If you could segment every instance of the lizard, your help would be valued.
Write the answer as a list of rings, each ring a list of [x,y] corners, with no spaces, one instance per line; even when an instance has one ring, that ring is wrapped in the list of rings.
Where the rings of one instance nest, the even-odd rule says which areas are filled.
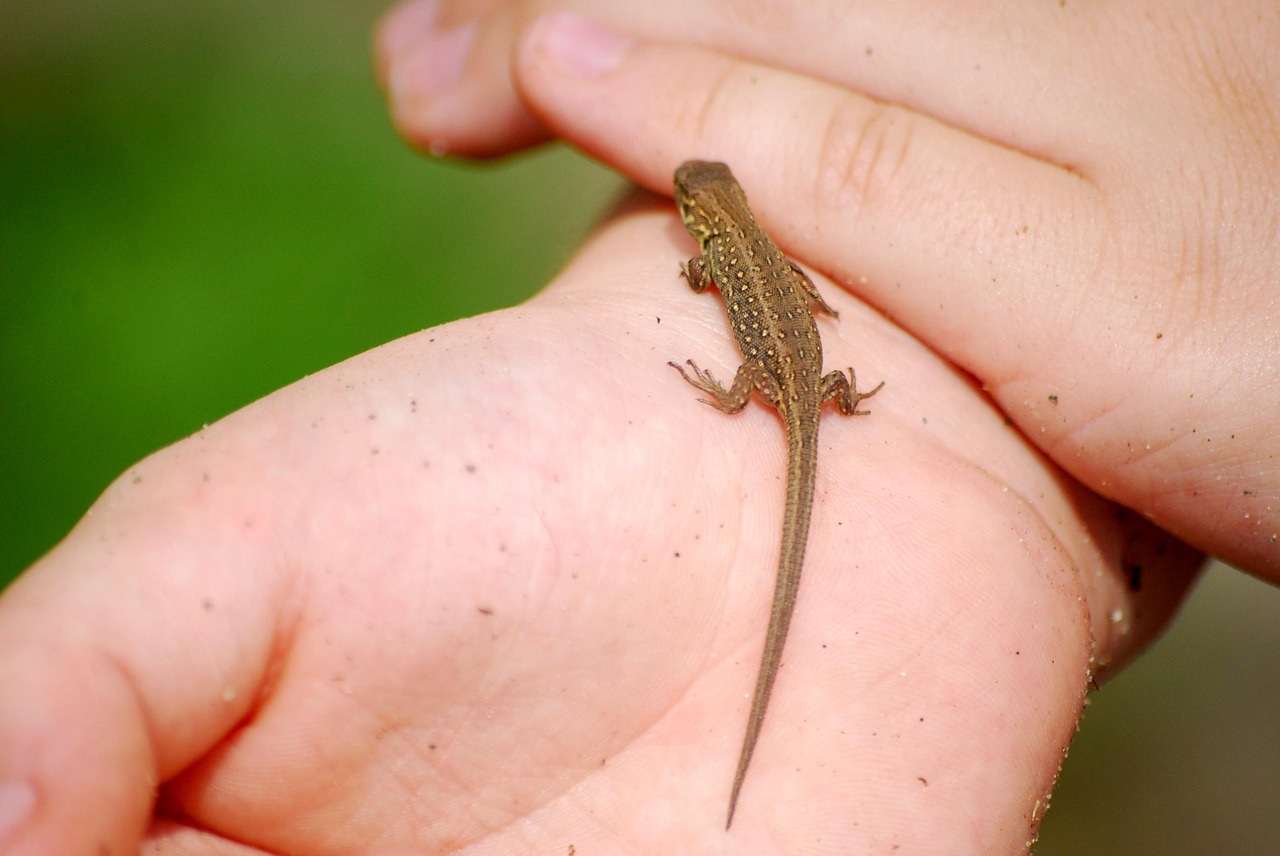
[[[714,283],[720,292],[743,359],[729,390],[689,359],[687,368],[669,361],[685,380],[709,397],[700,400],[730,415],[743,410],[754,391],[779,412],[787,437],[786,488],[776,581],[764,647],[729,802],[726,830],[730,827],[774,685],[797,596],[814,498],[819,420],[823,405],[830,400],[842,415],[866,415],[857,405],[883,388],[883,381],[869,392],[857,392],[855,371],[822,373],[822,348],[813,308],[836,318],[838,314],[823,300],[809,276],[776,245],[755,220],[741,186],[724,163],[690,160],[675,170],[675,200],[683,224],[699,246],[700,254],[681,265],[681,275],[698,294]]]

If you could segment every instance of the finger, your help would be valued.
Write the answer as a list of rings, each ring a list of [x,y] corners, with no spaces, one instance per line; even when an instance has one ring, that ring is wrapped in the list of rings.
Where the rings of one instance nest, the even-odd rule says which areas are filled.
[[[1213,312],[1239,315],[1209,322],[1256,332],[1208,355],[1197,347],[1196,313],[1170,311],[1170,287],[1190,288],[1186,300],[1209,301],[1221,285],[1186,281],[1188,241],[1197,253],[1217,253],[1198,236],[1171,232],[1148,185],[1129,195],[1123,186],[1005,147],[927,116],[818,81],[710,53],[635,42],[576,17],[553,13],[532,26],[518,63],[526,98],[557,132],[665,193],[673,166],[692,156],[742,164],[739,176],[758,214],[786,250],[857,289],[929,343],[976,375],[1043,450],[1091,487],[1142,512],[1199,546],[1253,568],[1280,574],[1280,556],[1271,547],[1280,522],[1255,492],[1241,491],[1214,517],[1185,498],[1210,489],[1263,451],[1251,435],[1230,434],[1234,448],[1194,469],[1166,454],[1142,454],[1135,467],[1134,446],[1157,451],[1179,436],[1197,441],[1175,426],[1214,425],[1211,397],[1188,395],[1186,373],[1169,365],[1190,365],[1196,389],[1232,388],[1241,400],[1252,393],[1229,367],[1250,356],[1232,351],[1274,338],[1262,319],[1215,300]],[[1204,214],[1183,210],[1190,224]]]
[[[153,460],[139,465],[105,494],[96,509],[57,549],[15,583],[0,601],[0,680],[13,690],[0,695],[0,779],[20,783],[34,795],[33,809],[10,830],[8,853],[134,852],[159,784],[225,733],[253,706],[270,646],[274,576],[239,554],[225,530],[201,533],[181,511],[167,518],[175,527],[162,538],[146,522],[155,501],[190,512],[197,503],[186,489],[154,492],[162,470]],[[254,572],[249,585],[233,584],[221,561]]]
[[[842,2],[776,4],[750,9],[733,2],[690,4],[660,1],[643,4],[561,4],[588,13],[615,30],[643,39],[700,46],[851,87],[871,97],[908,107],[1005,145],[1055,162],[1072,163],[1107,138],[1112,117],[1121,112],[1132,124],[1140,114],[1164,117],[1173,108],[1166,99],[1151,97],[1151,85],[1177,68],[1175,59],[1134,37],[1132,28],[1111,25],[1066,4],[961,4],[869,2],[851,16]],[[375,42],[376,67],[398,128],[407,139],[432,150],[481,155],[508,152],[546,137],[510,85],[511,45],[521,29],[551,4],[543,2],[442,3],[437,0],[409,0],[390,11],[380,24]],[[1115,88],[1114,56],[1144,49],[1155,61],[1139,84]],[[805,50],[778,51],[786,45],[805,44]]]
[[[1133,7],[1059,3],[952,3],[935,0],[873,0],[859,4],[854,15],[843,0],[746,6],[726,1],[695,6],[697,11],[664,10],[666,27],[637,28],[623,23],[606,11],[583,9],[592,19],[639,39],[710,48],[721,54],[830,82],[880,101],[900,106],[1020,152],[1085,171],[1079,160],[1096,155],[1108,142],[1125,143],[1114,133],[1115,117],[1123,115],[1128,125],[1166,126],[1169,115],[1186,116],[1187,104],[1161,96],[1169,77],[1185,75],[1185,53],[1167,50],[1154,35],[1181,13],[1166,4],[1144,8],[1146,26],[1132,27]],[[1180,25],[1194,32],[1193,17]]]
[[[1188,15],[1160,6],[1149,8],[1142,26],[1133,26],[1133,11],[1065,4],[965,4],[870,2],[859,5],[857,16],[837,1],[752,7],[725,1],[704,3],[589,4],[580,1],[560,5],[587,11],[611,28],[644,39],[708,47],[727,54],[853,88],[870,97],[925,114],[991,141],[1084,173],[1115,163],[1106,156],[1130,144],[1133,129],[1185,125],[1190,134],[1205,126],[1187,119],[1200,110],[1194,102],[1202,62],[1188,62],[1188,51],[1226,50],[1211,44],[1194,46],[1212,11]],[[440,0],[407,0],[384,16],[375,39],[375,64],[395,125],[410,143],[434,152],[492,157],[543,141],[548,135],[516,94],[510,75],[514,39],[550,4],[544,1],[443,3]],[[1193,76],[1178,87],[1184,95],[1178,99],[1163,97],[1171,81]],[[1177,44],[1191,43],[1193,48],[1170,50],[1162,32],[1177,31]],[[1248,8],[1234,10],[1242,25],[1248,25]],[[1246,88],[1244,81],[1222,81],[1222,87]],[[780,51],[779,46],[805,44],[805,50]],[[1116,134],[1117,119],[1130,133]]]
[[[387,97],[393,125],[409,143],[437,155],[458,154],[476,157],[494,157],[538,143],[548,134],[517,98],[509,74],[511,46],[519,24],[518,9],[502,3],[474,4],[456,13],[435,0],[410,0],[392,9],[380,22],[375,33],[375,71]]]
[[[965,331],[984,319],[1016,317],[1004,294],[986,287],[961,303],[945,299],[955,284],[990,284],[993,275],[1003,289],[1016,289],[1047,268],[1061,279],[1081,279],[1093,266],[1081,253],[1061,252],[1060,243],[1097,244],[1095,191],[1069,171],[990,144],[927,117],[803,77],[701,51],[643,44],[568,15],[549,15],[534,26],[521,61],[521,84],[557,131],[666,194],[673,166],[688,157],[708,157],[744,164],[737,174],[759,218],[785,249],[896,311],[955,352],[969,357],[978,344],[964,339]],[[1053,244],[1027,239],[1026,226],[1049,218],[1066,221]],[[618,101],[627,104],[605,124],[588,118]],[[1028,337],[1041,337],[1062,321],[1050,308],[1044,329],[1027,330]],[[987,347],[1017,349],[1022,344],[987,339]],[[777,121],[778,105],[791,105],[786,122]],[[932,300],[921,300],[921,287],[936,290]],[[1009,352],[995,352],[989,361],[998,365]]]

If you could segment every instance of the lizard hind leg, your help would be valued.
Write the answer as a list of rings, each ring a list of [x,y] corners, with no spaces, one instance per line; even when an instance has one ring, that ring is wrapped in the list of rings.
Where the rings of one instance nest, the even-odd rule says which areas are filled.
[[[821,398],[823,402],[833,401],[841,415],[869,415],[869,411],[856,410],[858,404],[864,399],[872,397],[884,387],[883,380],[874,388],[868,392],[857,392],[856,372],[850,366],[848,378],[840,371],[833,371],[824,376],[822,380]]]
[[[768,401],[776,401],[776,385],[771,377],[757,364],[745,363],[739,367],[731,387],[727,389],[707,371],[700,368],[691,360],[686,360],[686,364],[693,374],[687,373],[684,367],[674,362],[667,362],[690,384],[708,396],[699,400],[726,413],[736,413],[742,410],[750,399],[752,392],[757,388]]]

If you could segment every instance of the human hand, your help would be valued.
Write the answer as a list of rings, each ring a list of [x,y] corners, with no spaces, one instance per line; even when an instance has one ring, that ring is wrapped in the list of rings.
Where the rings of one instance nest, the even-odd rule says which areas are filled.
[[[404,4],[383,29],[381,64],[403,134],[463,154],[499,154],[552,130],[653,189],[667,190],[672,167],[689,156],[726,160],[744,184],[761,219],[789,253],[845,284],[972,375],[1038,448],[1079,480],[1200,547],[1274,581],[1280,579],[1280,468],[1274,467],[1280,308],[1280,54],[1280,19],[1266,3],[1203,4],[1183,0],[1172,4],[1004,6],[862,3],[853,15],[834,2],[744,8],[733,4],[590,4],[590,15],[629,35],[620,36],[534,3],[497,6],[473,24],[472,53],[455,84],[424,93],[414,72],[434,32],[419,2]],[[443,4],[442,22],[470,14]]]
[[[702,852],[821,837],[834,849],[1012,850],[1031,836],[1082,704],[1090,664],[1124,660],[1160,629],[1196,572],[1198,555],[1070,482],[1025,443],[963,375],[820,276],[815,279],[841,320],[820,320],[830,366],[856,365],[862,378],[888,380],[866,417],[824,419],[813,532],[785,661],[731,834],[721,827],[772,593],[781,505],[782,432],[774,413],[757,405],[732,418],[706,408],[665,363],[690,357],[727,372],[737,361],[718,298],[689,293],[677,265],[696,251],[667,203],[644,199],[607,224],[552,286],[525,306],[421,332],[314,375],[141,462],[111,487],[69,537],[0,597],[0,785],[0,853],[134,853],[140,836],[155,852],[313,854],[440,852]],[[1127,585],[1132,564],[1148,569],[1140,592]]]

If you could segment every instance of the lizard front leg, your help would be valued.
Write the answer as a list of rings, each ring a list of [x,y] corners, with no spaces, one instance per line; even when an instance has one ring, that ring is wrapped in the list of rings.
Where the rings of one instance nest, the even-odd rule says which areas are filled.
[[[702,255],[690,259],[686,262],[681,264],[681,276],[686,279],[692,290],[696,293],[701,293],[714,282],[709,269]]]

